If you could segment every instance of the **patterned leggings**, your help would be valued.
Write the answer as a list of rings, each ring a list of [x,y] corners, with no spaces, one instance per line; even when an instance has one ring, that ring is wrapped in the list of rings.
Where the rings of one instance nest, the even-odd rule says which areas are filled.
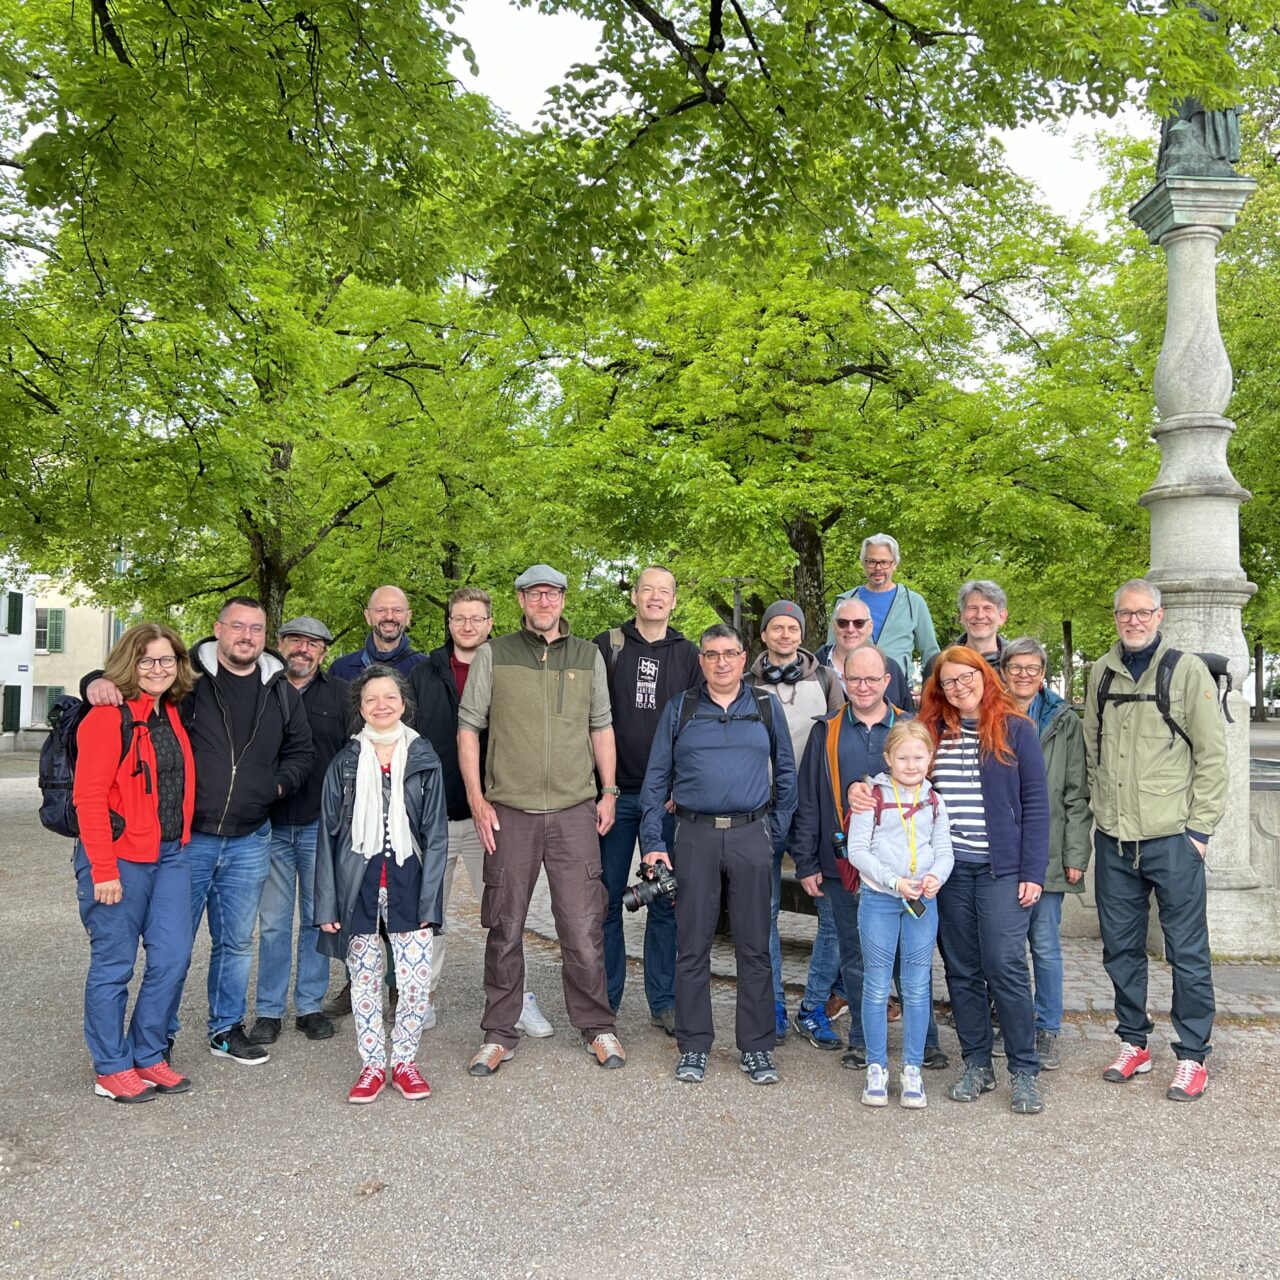
[[[400,993],[392,1036],[392,1062],[396,1065],[408,1064],[415,1059],[427,1010],[432,948],[432,934],[430,928],[410,932],[388,933]],[[352,1007],[361,1059],[365,1066],[386,1067],[385,1029],[382,1008],[384,953],[378,933],[353,935],[348,946],[347,963],[351,978]],[[387,892],[383,887],[379,892],[378,909],[380,918],[386,920]]]

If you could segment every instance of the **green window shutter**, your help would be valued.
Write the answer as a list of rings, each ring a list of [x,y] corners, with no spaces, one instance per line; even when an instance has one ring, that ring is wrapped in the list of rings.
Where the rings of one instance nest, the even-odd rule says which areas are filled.
[[[3,691],[3,708],[0,714],[0,732],[17,732],[20,726],[21,687],[16,685],[7,685]]]
[[[9,591],[7,609],[7,629],[10,635],[20,635],[22,630],[23,604],[23,594]]]
[[[47,636],[47,648],[50,653],[62,652],[64,647],[65,609],[50,609],[48,613]]]

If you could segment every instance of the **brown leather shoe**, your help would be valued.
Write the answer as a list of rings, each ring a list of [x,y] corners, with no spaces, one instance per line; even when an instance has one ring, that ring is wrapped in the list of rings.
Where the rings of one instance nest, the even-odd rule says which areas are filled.
[[[825,1012],[829,1022],[833,1022],[839,1017],[848,1013],[849,1006],[847,1001],[844,997],[833,994],[829,998],[825,1006]]]
[[[351,984],[349,980],[335,995],[322,1006],[321,1012],[328,1018],[340,1018],[351,1014],[352,1010],[351,999]]]

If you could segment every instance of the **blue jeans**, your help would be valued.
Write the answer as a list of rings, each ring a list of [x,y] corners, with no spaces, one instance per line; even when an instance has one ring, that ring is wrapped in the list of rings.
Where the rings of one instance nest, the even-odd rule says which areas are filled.
[[[838,876],[824,877],[821,884],[825,900],[829,901],[834,926],[836,930],[843,992],[849,1006],[850,1027],[848,1041],[851,1047],[862,1047],[865,1043],[862,1015],[862,998],[864,974],[864,964],[858,922],[859,900],[860,894],[847,892]]]
[[[318,822],[296,825],[272,825],[268,874],[259,905],[259,965],[256,1000],[257,1017],[284,1018],[293,954],[293,930],[296,885],[299,917],[294,994],[295,1011],[298,1016],[319,1012],[328,986],[329,958],[316,950],[318,930],[315,926],[312,907]]]
[[[608,833],[600,838],[600,852],[607,903],[603,929],[607,997],[611,1008],[616,1012],[622,1001],[626,976],[626,955],[622,919],[622,897],[629,880],[634,862],[642,810],[638,793],[624,792],[617,797],[615,823]],[[645,993],[651,1013],[656,1014],[675,1007],[676,926],[674,903],[666,896],[643,909],[646,913],[643,955]],[[669,853],[674,840],[675,818],[668,812],[663,818],[662,837]]]
[[[805,991],[802,1000],[802,1009],[811,1010],[825,1005],[840,974],[840,946],[830,899],[823,885],[823,896],[813,899],[818,915],[818,927],[812,950]]]
[[[193,832],[188,848],[191,866],[191,917],[194,936],[207,909],[211,946],[208,986],[209,1008],[208,1033],[211,1037],[244,1021],[247,989],[252,957],[252,937],[270,861],[271,827],[268,820],[255,832],[235,837]],[[170,1029],[177,1032],[176,1013]]]
[[[887,1006],[896,957],[900,957],[900,987],[902,1003],[903,1065],[922,1066],[926,1035],[931,1011],[930,984],[932,957],[937,935],[938,917],[936,901],[922,899],[926,913],[918,918],[912,915],[899,897],[865,888],[860,894],[858,918],[864,964],[862,1015],[868,1063],[876,1063],[887,1069]]]
[[[109,905],[95,902],[89,861],[78,840],[73,857],[80,916],[90,940],[90,962],[85,988],[84,1034],[97,1075],[110,1075],[136,1066],[149,1067],[160,1061],[166,1049],[169,1028],[180,1001],[192,951],[189,858],[178,841],[162,843],[157,863],[118,861],[118,876],[124,893],[120,902]],[[129,984],[133,976],[140,939],[145,949],[146,964],[127,1033],[124,1026]]]
[[[993,995],[1006,1050],[1009,1073],[1037,1074],[1040,1068],[1035,1046],[1035,1023],[1027,959],[1027,940],[1030,911],[1018,905],[1018,874],[993,877],[988,866],[958,861],[938,895],[939,935],[955,1022],[964,1062],[968,1065],[991,1065],[994,1037],[988,991]]]
[[[1035,1023],[1037,1032],[1060,1033],[1063,1005],[1064,972],[1060,939],[1060,926],[1064,893],[1045,891],[1037,903],[1031,907],[1028,937],[1033,970]]]

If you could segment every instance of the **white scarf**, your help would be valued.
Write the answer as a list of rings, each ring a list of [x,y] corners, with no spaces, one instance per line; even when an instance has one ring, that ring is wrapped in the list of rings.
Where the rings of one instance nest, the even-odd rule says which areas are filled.
[[[389,834],[390,844],[397,865],[401,866],[416,852],[404,799],[404,783],[409,743],[421,735],[402,722],[386,732],[371,729],[367,724],[353,737],[360,745],[352,828],[352,849],[368,860],[382,852],[384,845],[384,831]],[[395,743],[391,762],[390,811],[384,820],[382,773],[375,746]]]

